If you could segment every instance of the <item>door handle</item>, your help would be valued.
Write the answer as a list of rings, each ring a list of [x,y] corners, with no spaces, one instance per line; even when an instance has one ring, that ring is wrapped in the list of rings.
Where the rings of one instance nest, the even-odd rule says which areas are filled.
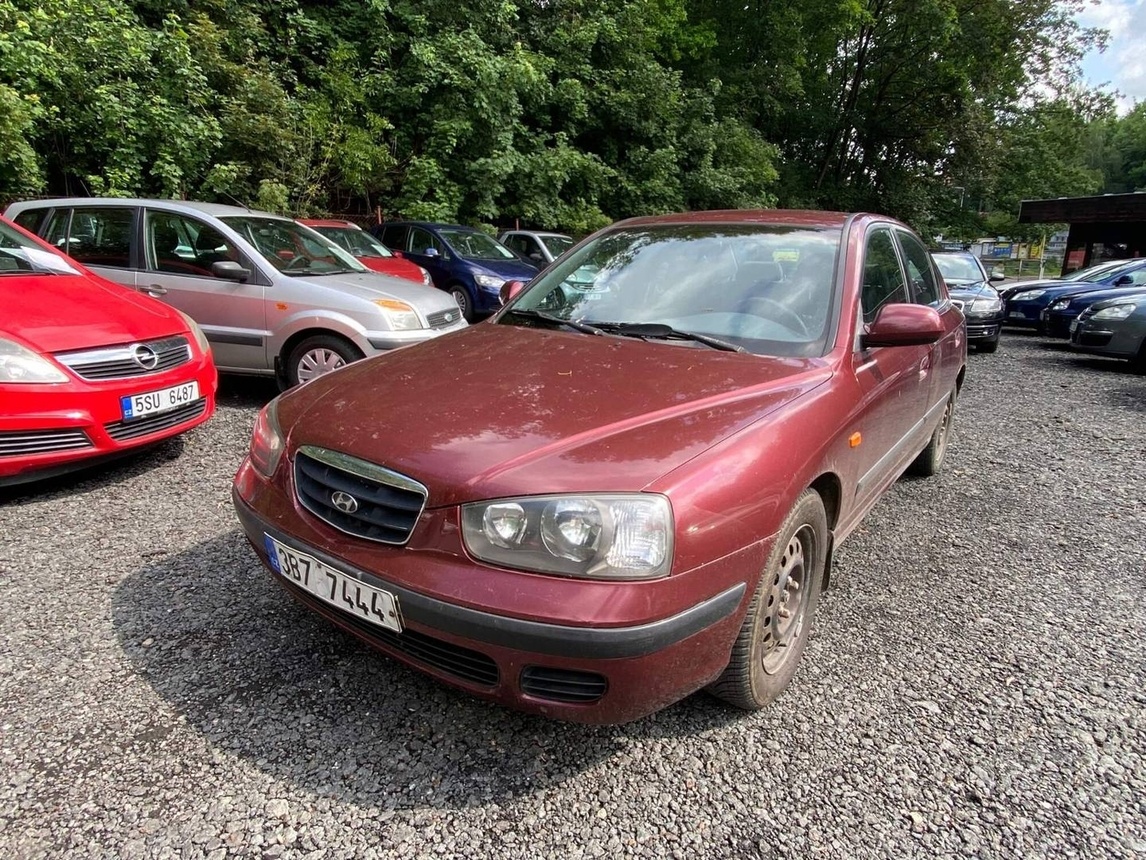
[[[153,284],[143,288],[143,291],[155,297],[165,295],[168,291],[164,286]]]

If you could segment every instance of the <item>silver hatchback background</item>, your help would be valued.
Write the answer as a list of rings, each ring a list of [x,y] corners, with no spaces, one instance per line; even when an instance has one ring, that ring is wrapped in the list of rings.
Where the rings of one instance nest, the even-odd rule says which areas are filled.
[[[323,235],[288,218],[234,206],[183,201],[105,198],[62,198],[10,204],[5,214],[106,278],[160,299],[191,316],[207,334],[218,370],[278,376],[284,385],[295,385],[363,357],[414,344],[467,326],[451,296],[433,288],[372,272]]]

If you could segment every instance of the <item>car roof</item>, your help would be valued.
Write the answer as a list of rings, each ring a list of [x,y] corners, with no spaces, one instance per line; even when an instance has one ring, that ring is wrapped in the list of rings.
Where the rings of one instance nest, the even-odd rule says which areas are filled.
[[[852,217],[895,222],[890,217],[864,213],[849,213],[813,210],[761,209],[747,210],[711,210],[638,217],[619,222],[613,226],[681,225],[718,223],[802,226],[816,228],[843,227]]]
[[[12,204],[9,210],[15,212],[33,208],[142,206],[155,207],[188,214],[206,214],[214,217],[237,216],[253,216],[271,218],[282,220],[292,220],[283,216],[239,206],[192,201],[150,198],[63,197],[61,198],[41,198]]]
[[[523,230],[506,230],[499,235],[507,235],[518,234],[529,235],[537,237],[549,237],[572,238],[566,234],[553,231]]]
[[[362,229],[361,226],[351,221],[339,219],[298,219],[299,222],[306,226],[351,229]]]
[[[414,226],[432,229],[455,229],[476,232],[484,232],[476,228],[464,225],[453,224],[438,222],[414,221],[390,221],[382,223],[379,227],[384,228],[396,226]]]

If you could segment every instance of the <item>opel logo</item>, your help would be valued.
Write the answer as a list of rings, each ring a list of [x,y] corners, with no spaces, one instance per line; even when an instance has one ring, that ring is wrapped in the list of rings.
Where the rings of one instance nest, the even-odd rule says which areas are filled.
[[[135,362],[144,370],[152,370],[158,365],[159,357],[151,347],[141,344],[135,347],[132,357]]]
[[[331,502],[335,508],[347,514],[351,514],[357,511],[359,506],[358,500],[353,496],[343,491],[336,491],[331,496]]]

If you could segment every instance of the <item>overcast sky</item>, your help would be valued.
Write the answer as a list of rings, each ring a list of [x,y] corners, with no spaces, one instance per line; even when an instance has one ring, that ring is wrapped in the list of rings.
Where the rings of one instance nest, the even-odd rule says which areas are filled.
[[[1125,113],[1137,102],[1146,101],[1146,53],[1143,43],[1146,38],[1146,0],[1103,0],[1087,8],[1078,18],[1084,26],[1102,27],[1110,32],[1109,45],[1104,53],[1092,52],[1083,61],[1083,71],[1092,85],[1109,84],[1108,89],[1119,91],[1119,113]]]

